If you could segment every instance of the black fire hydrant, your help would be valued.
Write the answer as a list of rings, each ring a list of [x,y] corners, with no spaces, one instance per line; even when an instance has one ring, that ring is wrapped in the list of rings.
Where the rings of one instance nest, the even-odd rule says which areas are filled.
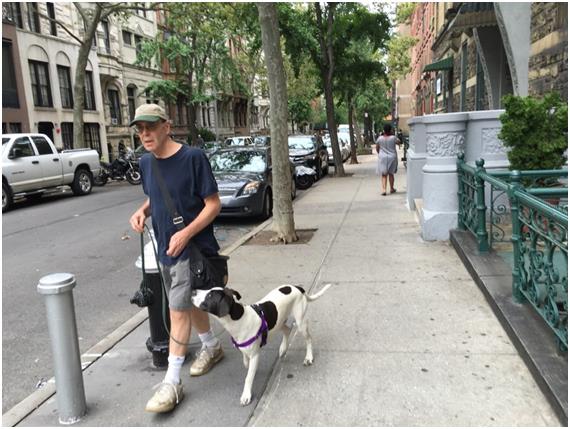
[[[130,302],[141,307],[147,306],[149,318],[150,336],[146,342],[147,349],[152,353],[153,361],[153,365],[158,368],[166,368],[168,364],[169,341],[170,319],[167,302],[164,298],[164,294],[159,271],[154,251],[153,243],[149,242],[145,246],[135,264],[137,268],[140,268],[143,274],[143,278],[140,289],[134,295]],[[150,236],[154,242],[154,246],[157,246],[152,230]],[[141,249],[143,249],[143,239],[141,233]]]

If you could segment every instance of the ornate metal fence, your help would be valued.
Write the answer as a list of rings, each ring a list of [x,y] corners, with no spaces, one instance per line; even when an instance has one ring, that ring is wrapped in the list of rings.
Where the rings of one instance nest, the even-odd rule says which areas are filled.
[[[496,219],[500,218],[503,226],[510,216],[512,231],[510,239],[513,252],[513,298],[520,302],[528,301],[542,317],[554,332],[562,349],[567,350],[568,344],[567,320],[568,314],[568,215],[567,204],[568,188],[539,188],[546,178],[567,177],[567,170],[557,170],[522,172],[515,171],[487,173],[484,168],[484,160],[476,161],[476,167],[468,166],[461,155],[458,160],[458,197],[459,201],[458,220],[458,229],[469,230],[477,239],[479,251],[484,252],[488,251],[494,241],[506,241],[504,230]],[[485,203],[485,183],[490,185],[490,209],[488,213]],[[497,195],[508,195],[509,208],[505,203],[496,208]],[[496,234],[499,227],[504,235]],[[487,229],[488,222],[491,235]]]

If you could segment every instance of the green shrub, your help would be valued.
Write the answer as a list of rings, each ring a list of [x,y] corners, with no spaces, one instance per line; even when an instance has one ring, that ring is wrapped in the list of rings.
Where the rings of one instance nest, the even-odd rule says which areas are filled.
[[[566,161],[563,155],[568,146],[567,139],[568,121],[567,123],[568,108],[567,103],[563,102],[558,94],[550,93],[539,99],[531,97],[521,97],[510,95],[504,96],[505,113],[500,116],[502,127],[499,136],[508,150],[508,158],[510,162],[510,170],[529,170],[558,169],[562,167]]]
[[[216,136],[214,132],[213,132],[207,128],[198,128],[198,133],[202,138],[205,142],[215,141],[216,140]],[[187,137],[187,141],[189,145],[192,145],[192,138],[190,134]]]

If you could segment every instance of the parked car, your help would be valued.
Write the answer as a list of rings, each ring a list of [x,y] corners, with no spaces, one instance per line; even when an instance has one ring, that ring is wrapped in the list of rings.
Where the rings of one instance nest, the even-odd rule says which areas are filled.
[[[41,134],[3,134],[2,142],[2,212],[7,211],[13,203],[14,198],[25,196],[29,198],[39,198],[46,192],[54,190],[66,185],[70,187],[75,195],[86,195],[92,191],[94,176],[98,175],[100,170],[99,154],[96,150],[86,149],[64,150],[60,154],[48,136]]]
[[[249,146],[253,145],[253,141],[252,137],[248,136],[237,136],[228,138],[224,141],[224,145],[229,147],[236,146]]]
[[[272,197],[273,191],[271,152],[269,148],[253,147],[237,147],[218,150],[210,156],[210,163],[217,182],[222,206],[220,216],[232,216],[236,217],[259,216],[265,219],[272,215],[273,201]],[[292,180],[291,197],[295,199],[296,191],[294,180]],[[294,167],[291,163],[291,171],[294,175]]]
[[[271,137],[269,136],[256,136],[253,141],[255,146],[270,146],[271,142]]]
[[[341,152],[342,161],[345,162],[350,156],[350,143],[347,144],[345,140],[339,134],[338,136],[339,148]],[[329,158],[329,165],[334,165],[334,157],[330,137],[326,136],[329,138],[323,138],[324,143],[327,149],[328,154]]]
[[[203,149],[208,156],[210,155],[219,149],[227,147],[224,143],[225,142],[217,141],[208,141],[210,142],[205,142],[204,145]]]
[[[303,165],[312,168],[316,171],[316,179],[318,180],[324,175],[328,174],[329,160],[327,149],[322,139],[319,137],[307,135],[298,135],[296,136],[289,136],[288,141],[290,160],[296,165]]]

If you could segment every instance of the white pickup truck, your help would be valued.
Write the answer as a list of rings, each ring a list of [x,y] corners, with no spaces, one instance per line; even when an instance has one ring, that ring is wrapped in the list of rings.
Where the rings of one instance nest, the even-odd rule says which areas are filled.
[[[44,193],[58,188],[65,185],[70,186],[75,195],[85,195],[91,192],[93,184],[93,177],[99,174],[100,166],[98,151],[88,149],[81,149],[58,151],[52,141],[45,134],[2,134],[2,212],[7,211],[12,205],[14,198],[24,196],[30,198],[38,198]]]

